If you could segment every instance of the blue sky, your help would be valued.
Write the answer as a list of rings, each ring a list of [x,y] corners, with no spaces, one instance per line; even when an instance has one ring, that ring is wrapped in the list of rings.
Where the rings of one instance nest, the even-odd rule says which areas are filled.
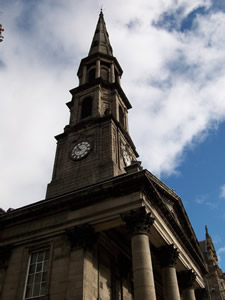
[[[113,50],[124,71],[121,85],[133,106],[129,114],[129,122],[130,134],[136,145],[143,166],[159,177],[181,197],[199,241],[205,238],[205,224],[214,241],[220,260],[220,265],[225,271],[225,238],[224,234],[225,216],[225,178],[224,174],[225,152],[225,35],[225,4],[223,0],[155,1],[142,0],[138,2],[134,0],[116,1],[70,0],[66,1],[58,0],[35,1],[31,0],[2,0],[0,8],[0,21],[5,29],[4,33],[5,39],[0,45],[0,76],[1,92],[0,133],[2,144],[0,151],[1,175],[1,208],[18,207],[44,199],[46,187],[51,178],[55,149],[54,136],[61,132],[69,120],[69,112],[64,104],[70,100],[69,90],[78,85],[76,74],[80,60],[87,55],[95,28],[100,8],[102,4]]]
[[[193,227],[197,235],[200,239],[204,239],[204,221],[207,226],[217,248],[218,250],[223,243],[224,239],[223,228],[225,220],[224,207],[225,204],[224,189],[221,188],[224,186],[224,173],[225,157],[224,153],[225,145],[225,123],[221,123],[217,129],[210,132],[203,142],[193,147],[193,149],[188,149],[184,152],[184,156],[182,164],[178,169],[180,173],[179,175],[174,175],[167,177],[163,175],[161,179],[177,193],[182,199],[185,207],[187,211]],[[221,265],[224,264],[222,260]]]

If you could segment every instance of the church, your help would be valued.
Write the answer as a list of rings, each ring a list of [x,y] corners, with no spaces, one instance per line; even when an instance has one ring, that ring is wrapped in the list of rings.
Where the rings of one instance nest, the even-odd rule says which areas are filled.
[[[0,211],[0,300],[7,300],[137,300],[202,300],[207,299],[205,279],[207,268],[200,246],[180,198],[174,191],[169,188],[149,171],[143,168],[138,160],[138,153],[128,131],[128,111],[132,106],[121,86],[120,81],[123,71],[113,52],[102,11],[100,13],[88,55],[81,60],[78,70],[79,85],[71,90],[72,99],[67,105],[70,112],[70,120],[64,131],[56,136],[57,146],[52,178],[48,185],[45,199],[30,205],[6,212]]]

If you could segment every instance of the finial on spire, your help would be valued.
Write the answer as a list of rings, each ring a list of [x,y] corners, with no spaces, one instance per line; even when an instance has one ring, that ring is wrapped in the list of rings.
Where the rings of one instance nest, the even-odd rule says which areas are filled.
[[[208,229],[206,225],[205,226],[206,235],[210,235],[208,233]]]
[[[102,3],[100,11],[100,15],[103,15],[103,5]]]

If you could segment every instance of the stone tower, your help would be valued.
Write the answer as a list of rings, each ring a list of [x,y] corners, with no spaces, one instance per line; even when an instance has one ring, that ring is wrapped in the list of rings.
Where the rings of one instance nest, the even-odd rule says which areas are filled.
[[[70,122],[65,128],[63,133],[57,136],[57,148],[52,181],[49,185],[47,191],[47,198],[73,191],[73,190],[99,182],[119,175],[126,172],[124,168],[134,161],[138,155],[128,132],[128,110],[132,107],[121,87],[120,83],[120,79],[122,75],[122,70],[116,58],[114,57],[103,15],[101,11],[88,56],[81,61],[77,74],[79,78],[79,86],[71,90],[72,98],[71,102],[66,103],[70,110]]]

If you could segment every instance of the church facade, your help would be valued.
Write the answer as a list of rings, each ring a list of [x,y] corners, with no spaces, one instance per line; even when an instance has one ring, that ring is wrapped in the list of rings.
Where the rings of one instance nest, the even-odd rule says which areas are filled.
[[[57,146],[52,179],[47,188],[46,199],[38,202],[0,215],[0,299],[7,300],[31,299],[48,300],[193,300],[207,299],[205,280],[207,269],[199,244],[181,200],[177,195],[150,172],[142,167],[138,159],[138,153],[128,131],[128,111],[131,106],[119,82],[123,71],[113,53],[102,12],[101,11],[88,56],[82,59],[78,70],[79,86],[71,90],[72,99],[67,105],[70,111],[70,121],[62,133],[56,136]]]

